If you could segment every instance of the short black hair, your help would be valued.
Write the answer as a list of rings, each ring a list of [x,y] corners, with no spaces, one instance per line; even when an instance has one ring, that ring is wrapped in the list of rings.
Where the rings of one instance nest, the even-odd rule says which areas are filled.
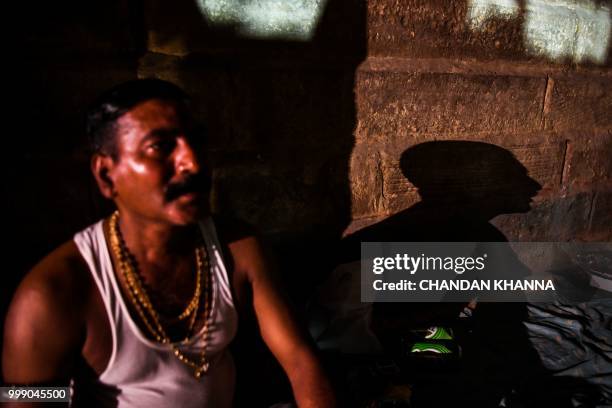
[[[116,86],[101,95],[88,109],[86,121],[86,131],[91,153],[100,153],[107,154],[116,159],[118,152],[115,134],[117,120],[124,114],[137,105],[148,100],[155,99],[169,100],[177,103],[184,107],[189,107],[189,97],[179,86],[167,81],[153,78],[132,80]]]

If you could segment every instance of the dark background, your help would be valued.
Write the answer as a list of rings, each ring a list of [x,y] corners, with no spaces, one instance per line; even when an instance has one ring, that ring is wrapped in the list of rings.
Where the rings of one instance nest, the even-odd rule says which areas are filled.
[[[120,82],[139,77],[156,77],[174,81],[193,96],[198,117],[210,127],[213,175],[212,202],[216,211],[245,219],[257,227],[277,253],[288,289],[299,308],[329,271],[329,252],[343,235],[378,222],[421,201],[416,187],[402,175],[398,157],[409,147],[431,140],[482,141],[508,149],[542,187],[530,212],[498,215],[493,222],[507,239],[524,241],[605,240],[612,238],[612,77],[610,55],[601,65],[587,60],[578,64],[568,56],[553,61],[536,53],[525,43],[526,3],[522,1],[519,15],[511,19],[490,18],[481,30],[473,30],[467,22],[469,2],[371,0],[367,1],[328,0],[311,41],[267,40],[241,36],[237,26],[208,24],[193,0],[163,1],[114,0],[81,2],[37,2],[10,6],[5,14],[13,48],[7,51],[10,74],[3,79],[8,112],[4,140],[2,203],[7,223],[0,312],[3,317],[16,284],[36,261],[76,232],[107,214],[110,207],[100,198],[92,179],[84,144],[84,108],[103,91]],[[498,180],[478,171],[479,157],[474,157],[474,182],[488,185]],[[446,203],[451,210],[458,203]]]

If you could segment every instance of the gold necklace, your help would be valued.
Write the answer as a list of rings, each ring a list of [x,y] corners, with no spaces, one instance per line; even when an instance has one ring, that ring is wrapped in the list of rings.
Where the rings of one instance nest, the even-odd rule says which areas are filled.
[[[119,267],[127,285],[127,292],[130,300],[147,329],[158,342],[170,345],[176,357],[182,362],[194,370],[194,376],[199,379],[203,373],[206,373],[209,367],[209,362],[206,357],[206,350],[210,316],[210,295],[212,274],[210,273],[207,254],[204,246],[196,247],[196,286],[193,297],[185,309],[178,317],[180,321],[190,316],[189,325],[186,336],[178,345],[172,342],[160,320],[160,315],[154,307],[143,284],[137,271],[137,267],[123,240],[118,224],[119,214],[117,210],[110,218],[109,227],[111,247],[119,263]],[[193,331],[200,304],[201,292],[201,282],[204,276],[204,325],[202,329],[202,337],[203,343],[201,351],[196,358],[189,358],[179,349],[179,345],[187,343]]]

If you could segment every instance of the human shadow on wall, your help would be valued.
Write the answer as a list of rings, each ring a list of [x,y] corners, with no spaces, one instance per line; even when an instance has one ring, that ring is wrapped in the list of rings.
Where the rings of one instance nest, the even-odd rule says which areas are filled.
[[[344,264],[360,259],[360,242],[506,242],[506,236],[489,222],[497,215],[530,211],[531,201],[542,186],[527,175],[527,170],[508,150],[492,144],[469,141],[433,141],[416,145],[405,150],[400,157],[399,164],[404,177],[417,188],[422,201],[380,222],[362,229],[348,236],[342,241],[336,264]],[[414,305],[405,305],[409,310],[398,313],[405,319],[412,314],[414,319],[412,323],[418,325],[424,324],[433,317],[423,310],[413,313]],[[384,311],[385,304],[379,304],[377,309],[388,318],[394,313]],[[401,312],[394,304],[394,311]]]
[[[361,242],[506,242],[506,236],[489,222],[497,215],[529,212],[532,200],[542,186],[529,176],[527,170],[508,150],[488,143],[467,141],[432,141],[410,147],[401,154],[399,165],[405,178],[416,187],[421,198],[420,202],[382,221],[351,234],[342,241],[337,265],[359,265]],[[454,303],[374,303],[371,311],[364,310],[359,298],[360,276],[359,267],[337,269],[319,291],[316,301],[318,318],[330,324],[326,329],[319,328],[318,343],[324,342],[333,349],[333,333],[339,336],[336,340],[349,350],[358,350],[363,346],[354,342],[371,342],[372,330],[381,342],[385,352],[394,355],[399,342],[399,333],[432,325],[452,325],[465,305]],[[440,405],[440,398],[448,398],[450,402],[459,400],[481,404],[491,403],[526,375],[521,371],[528,367],[534,367],[534,372],[539,370],[539,361],[528,342],[522,323],[525,313],[524,303],[478,303],[474,315],[474,332],[487,335],[481,338],[476,333],[465,348],[465,358],[468,362],[463,373],[445,381],[461,385],[450,387],[445,396],[428,394],[419,401],[427,407],[427,398],[433,398]],[[349,332],[345,327],[354,327],[329,310],[326,318],[326,305],[343,303],[344,313],[353,305],[363,311],[362,316],[353,313],[352,318],[371,318],[371,330],[360,338],[358,333],[352,331],[350,340],[342,337]],[[511,274],[519,273],[519,266],[526,269],[516,258],[515,268],[508,268]],[[433,376],[441,380],[445,374],[434,371]],[[346,325],[342,330],[332,326],[337,323]],[[347,289],[347,281],[357,290]],[[347,293],[353,293],[353,298],[347,299]],[[419,390],[428,390],[426,385]],[[483,392],[472,392],[481,388]]]
[[[504,397],[507,404],[529,407],[548,406],[571,406],[572,399],[577,397],[592,401],[598,401],[600,391],[580,378],[557,378],[546,372],[528,337],[524,322],[528,321],[526,303],[504,303],[500,294],[494,293],[493,302],[478,302],[470,320],[463,321],[457,317],[466,304],[446,303],[374,303],[370,312],[371,330],[365,337],[374,332],[381,342],[385,353],[393,357],[398,355],[398,334],[411,330],[436,325],[458,326],[457,339],[463,347],[461,364],[453,370],[445,370],[435,365],[419,365],[418,373],[408,363],[405,374],[414,386],[412,401],[415,407],[434,407],[453,405],[484,407],[497,406]],[[492,144],[469,141],[431,141],[410,147],[401,154],[398,164],[407,180],[419,190],[420,202],[380,222],[353,233],[343,240],[338,265],[349,264],[360,259],[360,242],[507,242],[506,236],[490,222],[497,215],[530,212],[532,201],[542,186],[529,176],[527,169],[508,150]],[[504,256],[506,279],[522,279],[529,271],[508,247]],[[327,293],[333,293],[334,286],[346,290],[348,280],[360,287],[359,268],[351,276],[333,275]],[[440,393],[440,384],[444,384],[444,392]],[[360,303],[358,298],[352,300],[353,304]],[[338,269],[351,274],[349,269]]]
[[[215,23],[203,15],[200,5],[195,0],[182,0],[175,2],[154,1],[146,5],[146,22],[154,53],[150,53],[141,60],[140,76],[157,76],[176,82],[192,95],[197,114],[207,125],[209,136],[210,164],[213,168],[212,209],[221,216],[243,219],[256,227],[274,251],[288,296],[299,310],[326,269],[329,250],[339,241],[350,220],[349,158],[354,145],[355,107],[353,88],[357,66],[365,57],[365,2],[340,1],[302,2],[304,6],[320,4],[325,6],[318,20],[313,37],[307,41],[258,38],[242,34],[240,22]],[[252,310],[242,310],[239,331],[234,350],[237,374],[236,406],[267,406],[282,399],[291,400],[289,386],[282,391],[283,375],[259,338]],[[165,55],[175,51],[188,54],[180,57]]]
[[[345,245],[363,241],[384,241],[495,242],[506,241],[504,234],[489,222],[500,214],[523,213],[530,211],[532,200],[541,188],[540,184],[528,176],[527,170],[509,150],[484,142],[454,141],[425,142],[409,148],[402,153],[398,164],[405,178],[417,188],[422,201],[378,223],[358,231],[345,239]]]

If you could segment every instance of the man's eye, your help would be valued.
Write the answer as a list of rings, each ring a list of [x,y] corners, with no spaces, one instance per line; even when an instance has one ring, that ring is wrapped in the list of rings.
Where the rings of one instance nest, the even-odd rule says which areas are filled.
[[[152,143],[147,147],[151,150],[155,152],[159,152],[162,153],[169,152],[173,149],[174,145],[174,143],[170,141],[160,141]]]

